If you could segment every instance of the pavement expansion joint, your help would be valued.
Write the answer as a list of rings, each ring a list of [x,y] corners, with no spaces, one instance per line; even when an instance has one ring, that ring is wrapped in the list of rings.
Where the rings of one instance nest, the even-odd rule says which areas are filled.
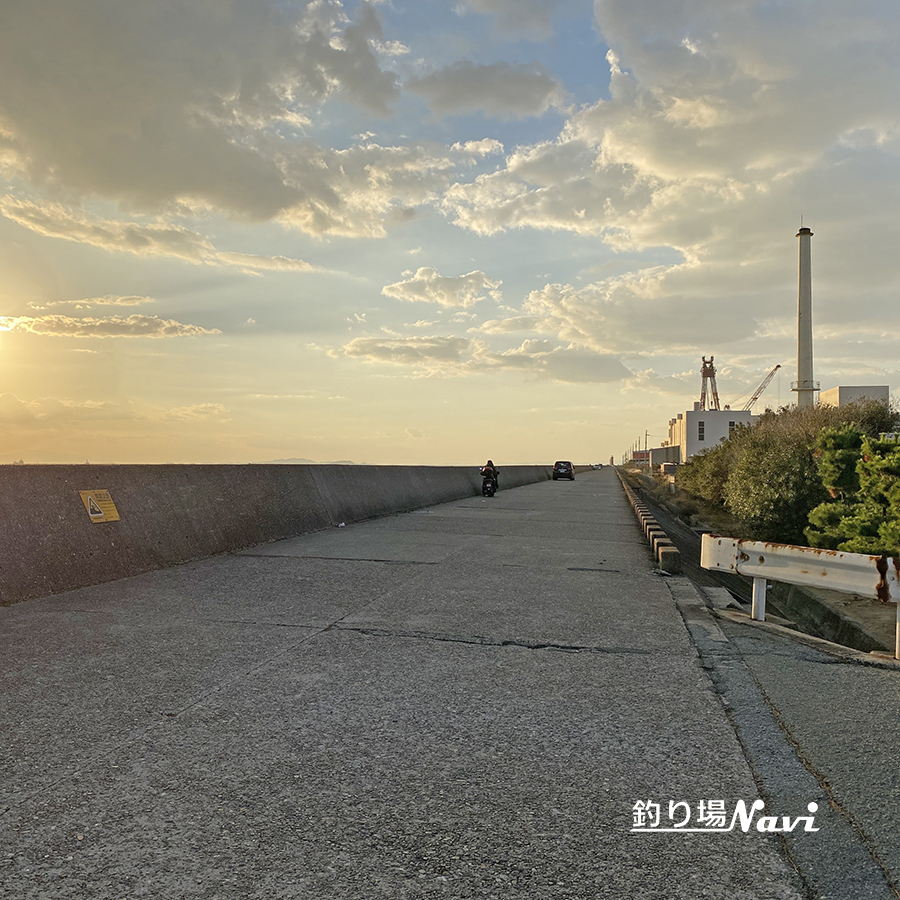
[[[653,651],[627,647],[605,647],[594,645],[577,645],[520,639],[497,639],[476,635],[469,636],[441,633],[336,624],[327,630],[347,631],[374,637],[389,637],[464,644],[491,647],[517,647],[525,649],[578,653],[587,652],[610,654],[653,655]]]

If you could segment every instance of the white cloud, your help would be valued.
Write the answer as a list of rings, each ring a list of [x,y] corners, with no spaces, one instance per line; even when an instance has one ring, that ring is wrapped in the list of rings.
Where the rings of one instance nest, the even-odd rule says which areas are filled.
[[[37,317],[24,316],[14,317],[0,317],[0,331],[26,333],[57,337],[101,338],[114,337],[139,337],[162,338],[192,336],[222,333],[217,329],[209,329],[199,326],[156,317],[135,314],[124,318],[116,316],[103,318],[88,317],[74,318],[62,315],[49,314]]]
[[[606,383],[618,381],[629,377],[631,373],[617,357],[571,346],[565,347],[556,345],[554,341],[540,340],[526,340],[518,347],[500,354],[486,354],[483,360],[490,365],[499,368],[510,368],[529,372],[538,377],[564,383]]]
[[[94,246],[112,252],[123,252],[146,257],[172,257],[193,263],[234,265],[247,269],[259,269],[300,272],[321,271],[316,267],[302,260],[278,256],[264,256],[236,252],[218,251],[206,237],[183,227],[157,223],[141,223],[118,220],[92,218],[83,212],[74,211],[54,202],[39,204],[6,195],[0,199],[0,214],[22,226],[42,235]],[[99,300],[81,302],[97,304]],[[117,303],[125,305],[120,298]]]
[[[400,41],[395,40],[386,42],[372,41],[373,46],[378,52],[390,57],[397,57],[407,55],[411,52],[410,47]]]
[[[451,182],[457,163],[445,147],[416,142],[403,146],[383,146],[367,141],[342,150],[324,149],[305,143],[283,149],[280,163],[286,180],[303,187],[304,197],[280,214],[279,221],[314,235],[331,234],[352,237],[384,237],[389,226],[405,223],[415,216],[417,206],[434,202]]]
[[[258,269],[274,271],[297,272],[309,272],[322,271],[320,268],[302,260],[280,256],[267,256],[235,252],[220,251],[214,254],[215,260],[226,264],[238,266],[250,269]]]
[[[308,112],[332,96],[345,96],[374,114],[385,115],[399,94],[394,74],[381,68],[375,45],[385,48],[379,17],[372,5],[362,2],[353,21],[349,21],[339,0],[286,5],[268,0],[239,0],[226,4],[171,0],[165,6],[85,0],[74,6],[67,0],[35,0],[6,8],[0,38],[0,82],[5,86],[0,103],[0,161],[33,184],[58,184],[72,191],[115,199],[146,210],[185,199],[256,219],[270,218],[305,198],[305,188],[286,181],[278,165],[279,128],[296,129],[309,121]]]
[[[152,223],[144,224],[113,220],[93,220],[85,214],[73,211],[58,203],[50,202],[39,204],[7,195],[0,199],[0,214],[30,230],[43,235],[95,246],[108,250],[130,253],[143,256],[171,256],[194,262],[201,262],[214,258],[215,247],[201,235],[179,226]]]
[[[406,279],[381,288],[383,295],[409,302],[422,302],[431,303],[450,308],[460,307],[468,308],[489,296],[495,300],[500,298],[499,288],[502,282],[490,278],[483,272],[478,270],[456,277],[441,276],[435,269],[428,267],[420,267],[415,273],[405,272]]]
[[[649,369],[634,371],[631,377],[624,382],[621,389],[624,392],[635,392],[643,394],[668,394],[685,397],[695,392],[699,398],[700,388],[700,377],[694,373],[684,373],[668,376],[661,376],[653,368]]]
[[[181,420],[196,419],[203,420],[211,418],[215,418],[219,419],[228,414],[228,409],[221,404],[215,403],[203,403],[190,406],[174,408],[168,410],[167,417]]]
[[[503,153],[504,149],[504,145],[499,141],[495,139],[483,139],[475,141],[458,142],[453,145],[451,149],[478,157]]]
[[[496,170],[452,185],[441,199],[444,211],[460,226],[481,235],[522,228],[566,231],[599,239],[615,250],[680,256],[683,262],[587,285],[550,285],[532,295],[515,316],[486,323],[484,331],[539,330],[607,353],[693,353],[704,340],[731,347],[750,339],[759,352],[764,321],[776,318],[790,332],[790,309],[796,301],[796,250],[791,239],[802,211],[818,236],[814,241],[817,325],[837,329],[859,313],[859,298],[872,310],[889,307],[900,286],[892,249],[900,240],[900,223],[894,213],[900,200],[900,155],[895,124],[900,118],[900,98],[893,89],[900,76],[898,20],[877,7],[851,8],[833,1],[802,9],[756,1],[695,0],[687,5],[658,0],[636,6],[626,0],[595,0],[596,22],[612,50],[608,56],[611,96],[573,114],[557,140],[517,148]],[[785,348],[768,347],[777,362]]]
[[[528,316],[517,315],[506,318],[489,320],[469,330],[485,334],[502,334],[534,330],[538,328],[541,318],[537,316]]]
[[[541,115],[553,106],[562,102],[561,88],[556,79],[540,63],[524,64],[497,63],[477,65],[469,61],[462,61],[410,80],[404,85],[405,89],[424,98],[433,112],[442,116],[480,111],[488,116],[510,119]]]
[[[369,338],[355,338],[341,349],[346,356],[364,358],[372,361],[402,365],[410,365],[429,368],[441,368],[450,363],[458,363],[465,351],[469,350],[471,342],[465,338],[431,336],[425,337]]]
[[[155,299],[151,297],[132,295],[127,296],[109,295],[79,299],[59,300],[48,300],[40,303],[32,302],[27,303],[30,309],[41,310],[64,306],[68,306],[78,309],[92,308],[98,306],[139,306],[154,303]]]
[[[722,217],[749,207],[754,226],[761,208],[771,211],[780,198],[796,202],[798,181],[841,162],[844,171],[830,171],[842,181],[856,166],[848,136],[869,136],[863,143],[889,153],[900,102],[891,87],[900,75],[896,23],[831,3],[798,14],[760,2],[738,3],[702,0],[686,5],[657,0],[639,7],[621,0],[595,0],[595,13],[604,37],[614,49],[608,53],[611,97],[574,114],[556,141],[518,149],[497,172],[452,187],[445,206],[461,225],[484,234],[515,227],[556,228],[602,236],[615,246],[640,248],[666,245],[697,255],[723,230]],[[862,56],[868,61],[864,71],[856,63]]]
[[[356,338],[338,351],[331,351],[332,356],[345,355],[364,359],[372,363],[408,367],[414,375],[464,376],[489,371],[519,373],[531,377],[565,383],[610,383],[630,377],[630,372],[617,357],[573,346],[563,347],[552,341],[526,340],[518,347],[502,352],[492,351],[483,340],[454,337],[429,337]]]

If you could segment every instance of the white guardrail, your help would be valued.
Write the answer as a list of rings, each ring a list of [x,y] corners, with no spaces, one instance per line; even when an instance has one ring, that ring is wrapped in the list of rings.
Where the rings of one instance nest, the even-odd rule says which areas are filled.
[[[892,603],[896,606],[895,658],[900,659],[900,560],[881,556],[850,553],[799,546],[737,539],[704,533],[702,537],[700,565],[703,569],[728,571],[753,578],[752,619],[765,620],[766,580],[828,589]]]

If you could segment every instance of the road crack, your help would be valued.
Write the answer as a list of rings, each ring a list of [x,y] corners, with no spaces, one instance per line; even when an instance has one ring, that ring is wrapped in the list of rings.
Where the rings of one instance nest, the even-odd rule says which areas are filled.
[[[455,635],[446,633],[391,629],[368,626],[356,626],[335,624],[327,630],[353,632],[372,637],[389,637],[464,644],[491,647],[517,647],[525,649],[574,653],[587,652],[609,654],[652,655],[654,651],[637,648],[625,647],[608,647],[593,645],[570,644],[536,640],[491,638],[479,635]]]

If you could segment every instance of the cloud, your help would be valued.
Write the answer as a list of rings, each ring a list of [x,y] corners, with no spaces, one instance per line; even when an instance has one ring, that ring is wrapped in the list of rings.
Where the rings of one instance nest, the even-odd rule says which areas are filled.
[[[190,406],[169,409],[167,413],[167,417],[179,420],[187,420],[191,419],[202,420],[213,418],[220,418],[228,414],[228,409],[221,404],[215,403],[203,403]]]
[[[518,347],[500,354],[485,354],[481,360],[497,368],[510,368],[529,372],[541,378],[564,383],[609,383],[627,378],[632,374],[617,357],[598,353],[578,347],[561,347],[548,340],[527,340]]]
[[[171,0],[162,6],[110,2],[106,0],[38,0],[6,9],[0,37],[0,161],[34,185],[58,185],[83,195],[96,194],[146,210],[180,201],[199,203],[257,220],[270,218],[303,200],[306,189],[285,179],[277,157],[287,134],[309,121],[309,113],[330,97],[343,96],[376,115],[385,115],[400,93],[393,73],[381,68],[375,45],[385,48],[379,17],[373,5],[363,2],[351,22],[339,0],[291,4],[267,0],[239,0],[226,4]]]
[[[474,328],[469,331],[485,334],[503,334],[537,329],[541,319],[536,316],[528,316],[516,315],[508,318],[489,320]]]
[[[850,298],[866,297],[874,311],[900,288],[891,248],[900,243],[900,223],[894,213],[900,200],[900,96],[892,89],[900,77],[898,20],[886,7],[849,8],[833,2],[801,9],[753,0],[743,3],[696,0],[687,4],[656,0],[636,6],[626,0],[595,0],[596,25],[609,45],[610,97],[574,112],[556,140],[518,147],[494,170],[454,184],[442,195],[442,209],[458,226],[482,235],[523,228],[566,231],[599,239],[616,252],[667,253],[683,260],[652,275],[630,273],[624,282],[543,290],[520,314],[540,316],[547,331],[611,352],[655,348],[688,350],[698,345],[697,322],[703,321],[703,336],[733,344],[753,336],[759,320],[784,317],[796,295],[796,248],[791,240],[802,210],[818,236],[814,243],[816,282],[835,293],[832,309],[817,295],[817,323],[826,312],[837,323],[847,316]],[[625,309],[630,295],[641,306]]]
[[[215,257],[215,247],[201,235],[179,226],[159,224],[142,224],[113,220],[92,220],[82,213],[75,212],[58,203],[50,202],[39,204],[6,195],[0,199],[0,214],[30,230],[43,235],[95,246],[106,250],[124,252],[142,256],[170,256],[200,263]]]
[[[494,16],[498,27],[501,31],[515,35],[523,34],[538,39],[546,39],[552,34],[551,15],[554,9],[560,4],[560,0],[461,0],[455,10],[461,15],[470,12]]]
[[[156,407],[139,407],[130,402],[99,401],[93,400],[76,401],[54,398],[41,398],[25,401],[10,393],[0,394],[0,423],[17,431],[48,429],[109,426],[118,423],[170,424],[176,422],[186,425],[190,422],[213,420],[227,422],[228,409],[219,403],[201,403],[186,407],[163,409]]]
[[[0,394],[0,423],[9,426],[15,426],[17,430],[30,429],[54,428],[65,425],[93,425],[115,421],[131,421],[140,418],[135,412],[131,404],[91,400],[80,401],[52,398],[42,398],[24,401],[12,393]]]
[[[322,271],[320,268],[302,260],[280,256],[265,256],[236,252],[223,252],[215,253],[215,259],[219,262],[251,269],[258,269],[274,271],[297,272],[311,272]]]
[[[348,98],[372,114],[386,115],[401,93],[395,76],[386,66],[403,47],[384,40],[378,12],[372,3],[361,3],[351,21],[339,0],[286,4],[271,0],[237,0],[224,6],[175,0],[150,8],[101,0],[81,0],[76,9],[66,0],[36,0],[8,12],[0,36],[0,170],[75,207],[84,198],[112,199],[131,214],[200,215],[211,209],[252,221],[272,220],[317,236],[383,237],[391,227],[411,220],[419,206],[433,204],[454,178],[454,169],[497,150],[492,143],[477,140],[455,150],[419,142],[385,148],[363,136],[357,145],[341,149],[322,147],[309,137],[317,110],[332,98]],[[33,207],[7,197],[4,215],[36,231],[142,255],[171,255],[190,260],[215,261],[216,249],[206,237],[176,226],[130,222],[96,222],[83,215],[61,216],[62,207]],[[245,259],[247,269],[281,268]],[[40,66],[33,60],[35,47],[40,47]]]
[[[504,147],[502,143],[495,139],[483,139],[475,141],[459,142],[455,143],[450,149],[461,152],[477,157],[481,157],[489,155],[499,154],[504,151]]]
[[[81,338],[134,337],[162,338],[192,336],[222,333],[217,329],[209,329],[162,318],[135,314],[124,318],[116,316],[104,318],[72,318],[67,316],[50,314],[38,317],[0,317],[0,331],[28,333],[57,337],[77,337]]]
[[[357,338],[345,345],[340,352],[345,355],[365,359],[372,363],[409,367],[415,375],[463,376],[491,371],[521,373],[536,378],[564,383],[609,383],[630,377],[631,373],[618,358],[579,347],[563,347],[550,340],[526,340],[518,347],[502,352],[492,351],[483,340],[431,336],[427,337]],[[331,356],[339,355],[337,351],[331,351]]]
[[[47,202],[40,204],[6,195],[0,199],[0,214],[22,226],[41,235],[91,245],[110,252],[123,252],[146,257],[172,257],[196,264],[230,265],[250,269],[302,272],[321,271],[316,267],[301,260],[278,256],[263,256],[236,252],[218,251],[206,237],[183,227],[156,223],[139,223],[120,220],[90,218],[87,214],[69,209],[59,203]],[[119,298],[118,305],[125,305]]]
[[[271,394],[256,393],[248,395],[251,399],[278,400],[309,400],[316,399],[316,395],[309,393]]]
[[[715,346],[733,344],[751,338],[760,331],[758,303],[749,301],[737,305],[724,304],[715,292],[718,286],[715,270],[697,272],[698,264],[686,263],[672,266],[654,266],[580,286],[553,282],[528,294],[520,309],[512,310],[510,315],[488,320],[469,331],[487,336],[530,332],[553,336],[556,340],[600,354],[636,356],[651,353],[674,355],[695,352],[699,341],[713,342]],[[711,282],[699,296],[691,296],[697,278],[705,277]]]
[[[365,142],[340,150],[319,148],[312,144],[302,142],[292,147],[280,149],[281,163],[286,179],[304,187],[305,197],[279,214],[279,222],[315,235],[331,234],[352,237],[385,237],[388,227],[406,222],[415,216],[417,206],[436,202],[452,180],[459,162],[458,151],[451,153],[444,147],[424,142],[414,142],[404,146],[382,146],[373,142]],[[469,161],[483,152],[479,146],[464,151]]]
[[[504,119],[514,119],[540,115],[561,102],[561,89],[556,79],[539,63],[523,64],[497,63],[477,65],[469,61],[462,61],[406,82],[405,89],[424,98],[434,112],[439,115],[448,115],[481,112],[488,116]]]
[[[450,308],[462,307],[468,308],[489,296],[496,300],[500,298],[499,288],[502,282],[489,278],[484,272],[477,270],[458,277],[441,276],[435,269],[428,267],[421,267],[414,272],[405,272],[407,279],[382,287],[382,295],[410,302],[422,302],[431,303]]]
[[[78,309],[91,308],[97,306],[135,306],[144,305],[156,302],[154,298],[134,295],[125,296],[111,295],[106,295],[99,297],[65,300],[50,300],[39,303],[33,302],[27,303],[30,309],[40,310],[63,306],[70,306]]]
[[[40,415],[40,404],[23,402],[16,396],[10,393],[2,393],[0,397],[0,422],[6,425],[20,425],[35,424]]]
[[[690,372],[667,376],[660,376],[653,368],[649,369],[634,371],[631,376],[622,386],[623,393],[632,391],[643,394],[651,393],[656,394],[660,393],[681,396],[688,396],[695,393],[699,398],[700,388],[699,367],[696,373]]]
[[[342,348],[342,352],[348,356],[367,359],[371,361],[401,365],[425,366],[429,368],[440,368],[449,363],[459,363],[463,354],[471,347],[471,342],[466,338],[429,336],[425,337],[370,338],[355,338]]]

